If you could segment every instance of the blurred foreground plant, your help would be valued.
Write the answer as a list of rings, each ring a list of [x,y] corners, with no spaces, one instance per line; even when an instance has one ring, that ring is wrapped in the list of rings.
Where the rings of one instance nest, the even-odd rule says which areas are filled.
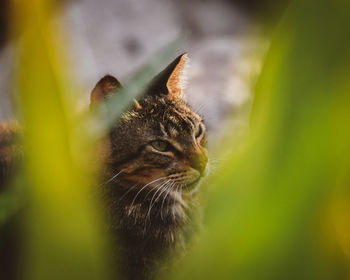
[[[141,71],[133,79],[120,93],[107,104],[107,108],[101,107],[79,117],[75,113],[75,89],[71,76],[69,64],[65,59],[64,42],[60,27],[52,20],[59,9],[57,2],[42,0],[27,1],[19,0],[13,2],[14,16],[13,24],[15,32],[19,34],[18,55],[18,66],[15,78],[16,89],[18,97],[18,110],[23,128],[24,160],[21,181],[15,183],[24,185],[28,201],[24,219],[23,233],[25,249],[23,257],[23,266],[20,270],[21,279],[97,279],[101,280],[110,278],[109,252],[107,248],[107,242],[95,196],[96,181],[94,177],[99,160],[94,157],[93,148],[96,142],[108,129],[125,109],[133,98],[140,94],[148,81],[159,69],[160,65],[172,54],[177,45],[172,44],[164,49]]]
[[[350,279],[350,229],[349,225],[350,217],[349,204],[350,144],[350,32],[349,1],[326,1],[296,0],[289,7],[275,34],[258,84],[252,114],[252,126],[251,137],[246,149],[242,154],[234,155],[224,163],[221,177],[214,179],[209,191],[204,232],[195,248],[176,270],[172,279],[319,279]]]
[[[225,162],[221,177],[211,188],[205,224],[206,230],[195,248],[171,277],[179,279],[349,279],[350,244],[349,237],[349,165],[350,81],[350,24],[348,14],[350,4],[345,1],[319,1],[316,5],[310,1],[297,0],[290,7],[276,33],[260,80],[257,87],[253,116],[252,136],[247,148],[242,154],[233,156]],[[29,198],[29,207],[24,226],[26,250],[23,279],[108,279],[108,252],[96,204],[91,196],[95,167],[88,164],[94,160],[91,151],[92,141],[101,136],[108,126],[103,119],[103,109],[86,119],[77,119],[74,114],[74,88],[67,77],[68,64],[64,62],[62,51],[63,44],[59,30],[50,20],[56,7],[49,1],[37,0],[32,1],[16,0],[15,5],[17,27],[21,32],[16,82],[19,98],[19,109],[25,133],[24,144],[26,153],[22,183],[27,186]],[[118,106],[110,120],[116,118],[149,77],[157,64],[153,64],[144,74],[137,77],[139,88],[133,82],[110,106]]]
[[[88,140],[74,133],[74,106],[71,102],[74,88],[67,77],[68,64],[64,58],[64,43],[59,27],[53,25],[52,18],[58,7],[51,1],[36,0],[32,1],[19,0],[14,3],[16,28],[20,34],[18,53],[18,65],[16,83],[19,100],[19,113],[24,132],[23,140],[25,155],[23,164],[24,174],[21,184],[25,184],[28,195],[28,210],[25,215],[24,238],[25,252],[23,257],[24,269],[20,272],[23,279],[104,279],[108,277],[107,253],[101,223],[91,193],[91,185],[94,180],[92,175],[93,167],[79,160],[89,158],[90,149],[72,150],[76,141],[81,141],[81,147],[89,147]]]

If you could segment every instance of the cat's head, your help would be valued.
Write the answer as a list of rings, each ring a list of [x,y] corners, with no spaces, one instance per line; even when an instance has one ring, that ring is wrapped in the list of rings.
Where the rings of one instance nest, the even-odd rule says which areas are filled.
[[[206,129],[201,117],[192,110],[183,98],[183,72],[187,62],[187,54],[183,54],[177,58],[166,68],[153,79],[140,99],[134,102],[133,107],[122,115],[115,127],[110,132],[108,141],[109,149],[109,155],[106,161],[108,169],[107,179],[118,181],[128,182],[132,185],[141,188],[146,186],[173,189],[190,189],[198,182],[205,172],[208,160],[206,148],[207,144]],[[97,84],[91,94],[91,100],[93,104],[109,97],[114,94],[118,94],[118,90],[121,86],[117,79],[109,75],[102,78]]]

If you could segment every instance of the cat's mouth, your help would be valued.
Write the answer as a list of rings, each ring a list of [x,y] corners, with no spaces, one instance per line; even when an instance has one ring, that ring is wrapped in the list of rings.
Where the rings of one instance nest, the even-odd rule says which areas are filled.
[[[201,179],[201,176],[199,176],[199,177],[190,183],[186,184],[184,187],[184,189],[188,190],[192,190],[193,189],[197,186]]]
[[[197,187],[201,180],[205,175],[205,172],[200,173],[196,170],[192,169],[191,175],[186,184],[183,186],[183,190],[187,190],[191,191],[196,187]]]

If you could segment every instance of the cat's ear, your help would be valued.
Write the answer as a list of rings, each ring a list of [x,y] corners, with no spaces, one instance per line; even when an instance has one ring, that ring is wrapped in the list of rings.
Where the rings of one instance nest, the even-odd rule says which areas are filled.
[[[156,95],[165,94],[172,98],[183,98],[183,88],[184,90],[186,76],[185,75],[185,69],[188,63],[188,54],[184,53],[178,57],[153,79],[149,86],[147,90],[147,94],[152,95]]]
[[[120,82],[114,77],[110,75],[106,75],[98,81],[91,93],[90,98],[90,107],[93,106],[98,103],[102,100],[106,99],[111,96],[113,95],[122,87]]]

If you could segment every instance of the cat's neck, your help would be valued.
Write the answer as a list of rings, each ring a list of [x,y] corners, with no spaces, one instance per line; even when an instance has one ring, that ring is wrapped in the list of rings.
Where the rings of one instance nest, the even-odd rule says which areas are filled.
[[[166,242],[175,242],[175,238],[176,232],[181,232],[181,229],[190,222],[191,213],[193,208],[194,198],[187,194],[183,194],[179,192],[158,192],[154,189],[142,191],[140,187],[136,187],[130,183],[117,181],[104,186],[105,198],[108,202],[108,210],[111,214],[111,218],[114,219],[113,226],[132,230],[136,236],[145,236],[162,239]]]
[[[176,194],[161,196],[157,199],[158,195],[153,192],[144,194],[139,192],[140,188],[133,189],[117,182],[113,182],[103,189],[108,190],[105,194],[105,198],[108,202],[108,223],[111,228],[111,232],[118,242],[117,247],[120,248],[120,253],[125,263],[126,270],[138,270],[143,274],[148,274],[151,272],[145,272],[146,269],[156,270],[165,254],[184,251],[183,250],[188,242],[187,238],[189,231],[193,231],[194,227],[192,220],[193,214],[191,209],[197,208],[183,201],[186,197],[178,198]],[[195,201],[191,196],[191,204]],[[134,275],[129,279],[133,279]]]

